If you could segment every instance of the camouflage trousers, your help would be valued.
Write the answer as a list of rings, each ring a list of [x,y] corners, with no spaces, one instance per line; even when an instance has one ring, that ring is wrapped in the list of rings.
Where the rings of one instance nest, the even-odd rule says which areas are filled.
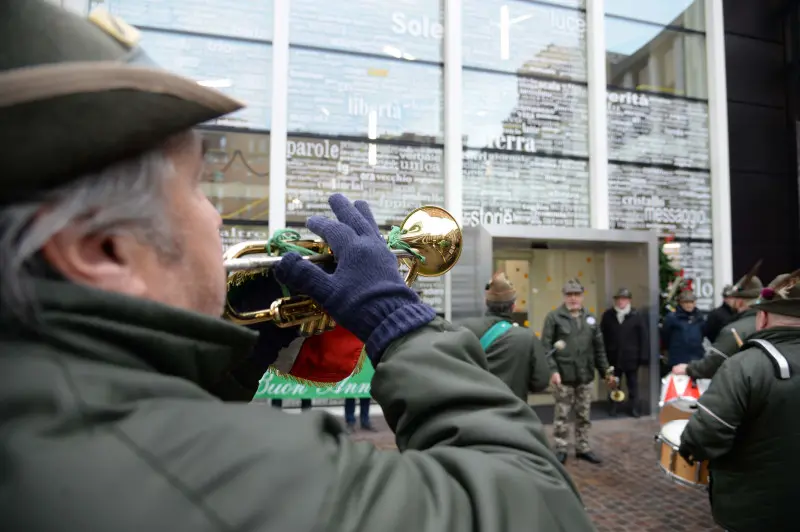
[[[585,453],[590,451],[589,439],[591,395],[592,383],[573,386],[565,385],[558,385],[553,392],[555,401],[554,426],[555,452],[566,452],[568,444],[567,440],[568,434],[567,422],[570,411],[575,410],[575,449],[577,453]]]

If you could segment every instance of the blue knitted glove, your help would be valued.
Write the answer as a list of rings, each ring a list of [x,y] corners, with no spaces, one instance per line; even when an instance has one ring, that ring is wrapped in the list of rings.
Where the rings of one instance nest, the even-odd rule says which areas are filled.
[[[310,217],[306,226],[329,244],[337,260],[335,271],[327,274],[320,266],[304,260],[296,253],[286,254],[275,269],[276,277],[294,292],[308,295],[322,305],[332,318],[365,343],[366,351],[374,363],[378,362],[382,353],[391,342],[428,323],[436,317],[435,310],[421,302],[417,294],[406,285],[398,269],[397,258],[390,252],[366,202],[357,201],[353,204],[341,194],[334,194],[328,201],[338,221],[319,216]]]

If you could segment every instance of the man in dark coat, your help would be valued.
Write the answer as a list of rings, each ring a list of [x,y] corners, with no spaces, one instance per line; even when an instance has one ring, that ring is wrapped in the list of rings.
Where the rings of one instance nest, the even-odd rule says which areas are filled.
[[[736,318],[738,313],[733,305],[733,298],[731,297],[732,285],[726,285],[723,289],[722,293],[723,301],[721,305],[709,312],[706,318],[705,335],[708,340],[713,344],[716,340],[723,327]]]
[[[756,317],[757,311],[751,307],[760,294],[763,287],[761,280],[756,275],[748,274],[729,290],[729,299],[731,306],[737,314],[738,318],[724,326],[713,345],[709,346],[703,358],[686,363],[678,364],[672,368],[672,373],[679,375],[687,375],[695,379],[711,379],[725,360],[732,356],[740,350],[740,342],[745,342],[750,335],[756,332]]]
[[[515,288],[503,272],[495,274],[486,288],[485,297],[487,311],[484,317],[464,320],[461,324],[478,337],[486,353],[489,370],[509,386],[516,396],[527,402],[528,394],[540,392],[547,388],[550,378],[550,371],[541,341],[526,327],[519,327],[511,318],[517,296]]]
[[[679,305],[677,309],[666,316],[661,331],[661,336],[668,353],[668,365],[670,369],[676,365],[701,359],[706,351],[703,345],[705,319],[703,314],[696,307],[696,297],[692,289],[686,288],[680,292],[678,299]]]
[[[626,288],[621,288],[614,296],[614,305],[605,311],[601,319],[601,329],[607,356],[609,364],[614,367],[614,374],[619,379],[625,378],[628,389],[628,406],[632,417],[639,417],[638,400],[638,367],[647,364],[649,360],[649,347],[646,321],[642,315],[631,306],[632,292]],[[613,417],[617,412],[617,403],[611,401],[610,412]]]
[[[757,310],[757,332],[751,335],[743,350],[731,357],[722,365],[705,393],[700,397],[697,410],[688,423],[681,437],[680,454],[690,460],[708,460],[711,477],[710,498],[714,520],[730,532],[788,531],[797,529],[797,480],[800,475],[800,455],[797,451],[797,443],[800,439],[800,425],[797,421],[800,406],[800,270],[777,277],[764,291],[759,301],[753,308]]]
[[[591,396],[596,369],[609,383],[614,379],[605,352],[601,330],[597,318],[584,307],[584,288],[578,279],[569,279],[562,288],[564,303],[557,309],[547,314],[543,327],[542,343],[549,353],[559,340],[565,342],[566,347],[556,351],[548,360],[551,366],[553,393],[555,401],[554,428],[555,450],[558,458],[563,464],[567,457],[568,436],[567,420],[571,411],[575,411],[575,444],[576,458],[595,464],[603,463],[591,449],[589,440]]]
[[[137,30],[100,12],[88,21],[41,0],[0,1],[0,149],[0,371],[0,510],[4,531],[80,531],[305,532],[316,531],[594,531],[570,477],[549,448],[544,428],[534,412],[489,371],[475,335],[444,321],[407,286],[368,206],[334,194],[329,202],[336,218],[311,217],[307,226],[329,244],[338,262],[332,273],[292,252],[282,257],[274,274],[291,293],[308,295],[362,343],[376,371],[370,392],[383,409],[400,451],[382,452],[369,443],[351,441],[338,418],[320,410],[297,416],[250,403],[267,361],[251,356],[257,333],[220,319],[226,300],[226,271],[221,257],[220,216],[199,187],[205,161],[200,135],[191,128],[242,108],[242,104],[216,91],[156,68],[137,44]],[[249,364],[258,370],[245,375],[238,369]]]

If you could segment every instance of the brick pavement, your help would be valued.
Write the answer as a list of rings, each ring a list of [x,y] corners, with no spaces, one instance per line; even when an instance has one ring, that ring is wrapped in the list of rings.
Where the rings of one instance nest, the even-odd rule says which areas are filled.
[[[658,430],[658,422],[654,419],[619,418],[594,422],[592,430],[592,449],[605,461],[601,466],[595,466],[575,459],[571,453],[566,465],[599,532],[697,532],[722,530],[713,524],[706,494],[677,486],[668,480],[658,468],[652,439]],[[380,448],[395,449],[393,437],[382,417],[375,415],[373,421],[379,432],[373,433],[356,432],[354,439],[370,441]],[[550,425],[547,433],[552,437]]]

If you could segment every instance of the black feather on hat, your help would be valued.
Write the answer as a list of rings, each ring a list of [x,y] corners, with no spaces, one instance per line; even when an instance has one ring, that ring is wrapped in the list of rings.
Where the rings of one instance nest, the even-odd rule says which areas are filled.
[[[756,275],[764,260],[759,259],[755,265],[734,285],[730,289],[726,297],[731,297],[745,299],[754,299],[759,297],[763,288],[763,283]]]

